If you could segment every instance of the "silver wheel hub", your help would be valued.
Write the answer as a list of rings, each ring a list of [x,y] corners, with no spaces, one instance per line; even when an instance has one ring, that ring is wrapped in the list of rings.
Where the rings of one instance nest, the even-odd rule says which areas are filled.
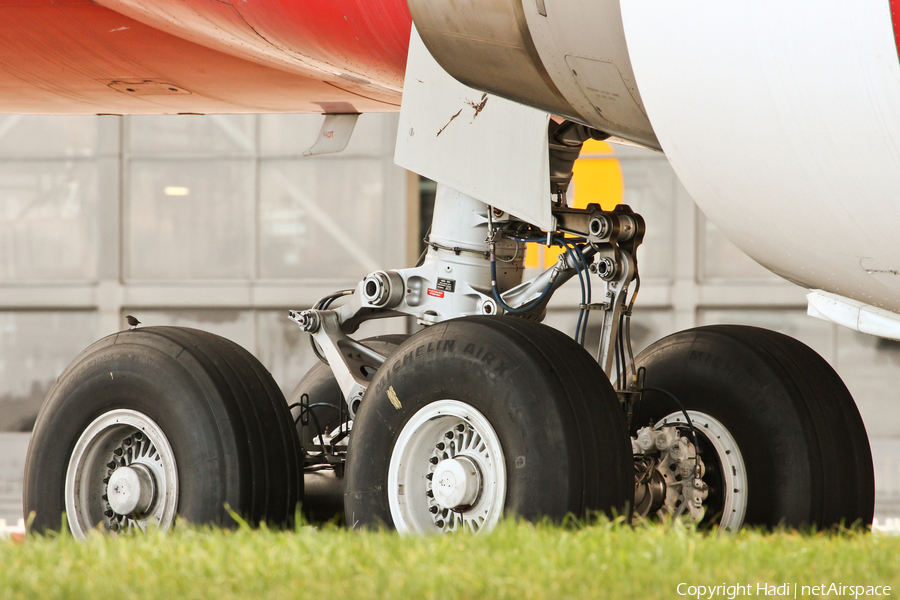
[[[107,487],[107,493],[108,501],[112,510],[119,515],[132,516],[141,516],[149,512],[156,497],[153,476],[148,468],[140,464],[134,464],[133,466],[117,468],[110,477]]]
[[[439,462],[433,474],[432,485],[435,501],[440,507],[455,510],[473,505],[476,501],[478,495],[480,483],[480,475],[477,467],[471,459],[464,456]]]
[[[388,499],[395,527],[402,533],[438,533],[462,530],[477,532],[491,530],[502,516],[506,492],[506,469],[499,438],[486,417],[472,406],[456,400],[441,400],[427,405],[415,413],[400,432],[391,455],[388,472]]]
[[[117,409],[101,415],[86,428],[75,445],[66,471],[65,494],[67,517],[70,529],[76,538],[84,538],[90,530],[100,525],[113,532],[133,530],[141,531],[151,524],[164,530],[170,527],[175,519],[178,497],[178,473],[173,451],[162,429],[145,414],[133,410]]]

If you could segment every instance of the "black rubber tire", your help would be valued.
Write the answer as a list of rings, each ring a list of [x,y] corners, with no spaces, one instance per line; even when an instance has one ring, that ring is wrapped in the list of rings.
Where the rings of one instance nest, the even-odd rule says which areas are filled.
[[[35,531],[59,530],[65,506],[65,476],[70,456],[80,435],[95,418],[113,409],[130,409],[143,413],[160,426],[171,444],[178,470],[179,491],[177,518],[196,524],[235,525],[225,505],[252,524],[291,525],[303,490],[300,444],[282,393],[268,372],[253,355],[235,343],[207,332],[177,327],[150,327],[121,332],[104,338],[83,351],[61,375],[41,408],[28,449],[24,485],[24,513],[35,512]]]
[[[799,341],[776,332],[748,326],[718,325],[685,330],[660,340],[643,351],[635,361],[636,368],[646,368],[645,387],[663,388],[676,396],[688,410],[701,411],[721,421],[735,439],[743,458],[747,473],[747,510],[744,521],[745,525],[801,527],[810,525],[825,528],[839,524],[872,523],[874,504],[874,479],[871,453],[865,428],[855,403],[839,376],[822,357]],[[646,392],[633,419],[632,432],[678,410],[677,406],[662,393]]]
[[[344,402],[343,395],[330,367],[319,361],[304,376],[291,395],[289,405],[294,405],[300,402],[303,394],[307,394],[309,405],[324,404],[329,406],[315,407],[311,409],[315,414],[321,428],[332,430],[339,426],[340,414],[340,406]],[[365,339],[361,341],[378,352],[389,355],[410,336],[403,334],[390,334]],[[308,425],[304,426],[298,421],[297,429],[303,448],[309,447],[317,433],[311,418]],[[294,415],[300,415],[300,408],[293,408]],[[346,416],[346,406],[343,412]]]
[[[376,374],[354,423],[346,467],[345,513],[351,526],[394,526],[386,486],[390,457],[400,430],[419,409],[442,398],[463,401],[480,411],[495,429],[503,450],[507,475],[505,512],[528,519],[549,518],[553,520],[599,512],[622,514],[633,498],[633,462],[623,416],[614,391],[598,364],[570,338],[544,325],[510,317],[466,317],[431,326],[402,344]],[[403,405],[398,409],[390,402],[387,391],[391,386]]]

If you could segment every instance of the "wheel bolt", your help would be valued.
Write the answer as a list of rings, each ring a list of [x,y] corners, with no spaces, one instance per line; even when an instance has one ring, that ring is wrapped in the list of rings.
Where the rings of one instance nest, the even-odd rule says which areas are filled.
[[[442,528],[444,526],[444,522],[443,520],[439,520],[435,522],[435,524],[438,528]]]
[[[112,461],[108,463],[107,462],[107,467],[111,469],[115,469],[118,465],[116,462]]]
[[[431,506],[429,509],[432,514],[436,514],[438,511],[438,507],[436,506]]]
[[[434,498],[434,494],[432,490],[427,490],[426,492],[426,496],[430,498]]]
[[[143,434],[140,432],[138,432],[134,434],[134,438],[137,442],[138,441],[143,439]]]
[[[114,532],[118,531],[119,527],[120,526],[116,523],[112,523],[110,526],[110,530]]]
[[[436,446],[437,449],[442,451],[445,447],[445,445],[443,442],[439,442]]]
[[[426,479],[430,481],[431,480],[433,479],[433,473],[429,473],[426,475]]]
[[[117,448],[114,450],[114,454],[117,456],[121,456],[123,453],[123,449],[121,448]]]
[[[132,444],[132,440],[129,436],[129,438],[126,438],[123,442],[125,446],[129,446]]]
[[[106,517],[111,517],[115,514],[114,513],[111,509],[107,509],[104,513]]]
[[[453,434],[454,435],[452,431],[450,431],[445,434],[445,437],[449,439],[453,438]]]
[[[465,426],[464,424],[460,424],[456,426],[457,431],[461,432],[465,431]]]
[[[434,465],[438,464],[439,460],[437,457],[432,457],[430,460],[431,464],[435,464]]]

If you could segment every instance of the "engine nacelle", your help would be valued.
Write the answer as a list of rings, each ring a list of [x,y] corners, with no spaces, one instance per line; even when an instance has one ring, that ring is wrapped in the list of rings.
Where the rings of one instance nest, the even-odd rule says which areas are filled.
[[[656,149],[660,147],[644,109],[627,50],[618,0],[599,0],[586,3],[563,0],[409,0],[410,11],[425,45],[443,68],[460,81],[472,87],[590,125],[610,135]]]

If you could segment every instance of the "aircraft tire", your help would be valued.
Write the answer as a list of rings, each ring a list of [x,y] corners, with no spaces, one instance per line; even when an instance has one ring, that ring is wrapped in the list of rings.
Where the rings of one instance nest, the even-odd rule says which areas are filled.
[[[635,368],[646,369],[645,388],[663,389],[677,397],[695,421],[704,463],[724,477],[738,476],[741,485],[733,486],[720,479],[709,492],[720,497],[717,505],[706,517],[720,516],[724,521],[736,509],[744,510],[743,518],[733,518],[728,530],[745,524],[772,527],[789,527],[870,524],[873,516],[874,482],[872,459],[865,428],[854,401],[838,375],[822,357],[801,342],[776,332],[748,326],[714,325],[678,332],[651,345],[636,358]],[[649,424],[661,425],[661,420],[684,422],[679,407],[662,392],[646,390],[632,420],[632,432]],[[746,473],[739,474],[741,459]],[[725,502],[732,508],[722,512]],[[731,435],[732,442],[722,444]]]
[[[26,514],[34,512],[33,528],[37,531],[60,530],[64,511],[71,531],[80,538],[99,523],[112,530],[151,524],[166,530],[177,517],[193,524],[235,525],[229,509],[253,525],[263,522],[279,525],[292,523],[303,486],[300,445],[284,397],[268,371],[249,352],[233,342],[206,332],[179,327],[147,327],[107,336],[81,353],[57,380],[39,414],[26,459],[24,506]]]
[[[622,513],[633,498],[633,463],[622,411],[610,383],[596,362],[570,338],[544,325],[511,317],[469,317],[436,324],[411,337],[390,356],[375,376],[355,420],[346,465],[345,514],[350,526],[389,526],[402,532],[433,533],[464,528],[474,531],[490,530],[504,513],[530,519],[547,518],[558,521],[569,515],[582,516],[593,512]]]

